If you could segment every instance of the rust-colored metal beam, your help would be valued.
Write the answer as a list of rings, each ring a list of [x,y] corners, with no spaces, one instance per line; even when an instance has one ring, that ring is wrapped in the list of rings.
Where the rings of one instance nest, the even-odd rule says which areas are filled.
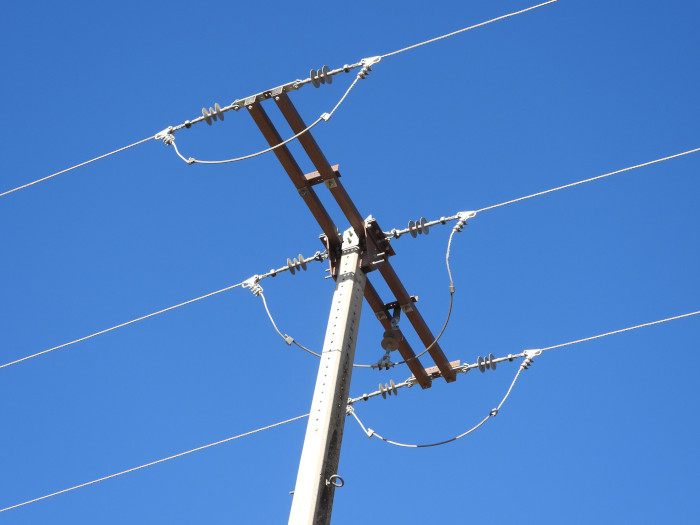
[[[319,172],[315,170],[315,172],[305,174],[305,177],[309,185],[315,185],[323,183],[324,181]],[[339,171],[339,165],[336,164],[331,167],[336,177],[340,177],[341,175]]]
[[[412,302],[408,293],[388,260],[379,266],[379,271],[384,278],[392,292],[401,305],[411,305],[411,309],[404,312],[413,326],[426,348],[435,341],[435,337],[430,330],[416,307]],[[438,343],[435,343],[429,351],[429,353],[447,382],[451,382],[456,380],[456,375]]]
[[[340,247],[341,241],[337,229],[331,218],[306,178],[303,172],[285,144],[273,150],[275,154],[323,231],[332,247]],[[259,103],[255,103],[246,107],[270,146],[275,146],[283,142],[281,137],[266,113]]]
[[[418,358],[415,358],[415,354],[410,345],[401,333],[401,337],[398,349],[403,359],[407,361],[407,365],[422,388],[429,388],[431,385],[431,379]],[[391,314],[384,304],[376,290],[368,279],[365,285],[364,296],[375,315],[382,313],[385,315],[378,320],[386,330],[391,330]]]
[[[388,261],[394,252],[375,220],[365,221],[340,181],[337,167],[332,167],[309,130],[297,138],[318,171],[315,173],[304,176],[287,148],[282,146],[274,151],[298,189],[303,188],[317,198],[309,186],[312,182],[317,184],[318,176],[323,180],[359,238],[366,243],[361,266],[366,273],[378,268],[398,301],[402,305],[411,304],[412,308],[405,312],[426,348],[433,343],[435,339],[420,313],[412,304],[411,298]],[[305,130],[307,126],[288,96],[283,90],[272,90],[271,95],[294,133],[298,134]],[[430,386],[430,378],[407,342],[404,337],[398,349],[423,389]],[[248,107],[256,122],[271,145],[279,144],[282,140],[262,108],[257,103]],[[456,380],[456,375],[438,344],[434,343],[429,352],[446,381],[451,382]],[[380,320],[385,329],[391,329],[391,318],[375,289],[368,283],[365,290],[365,298],[375,312],[385,312],[386,318]],[[311,203],[306,202],[326,234],[324,226]],[[319,204],[326,217],[326,210]],[[328,238],[337,239],[337,235]]]
[[[364,236],[364,220],[342,184],[338,179],[327,159],[310,132],[307,132],[299,136],[298,140],[329,188],[331,193],[360,239]],[[274,96],[274,100],[295,134],[299,133],[304,130],[307,126],[286,93],[283,92]]]

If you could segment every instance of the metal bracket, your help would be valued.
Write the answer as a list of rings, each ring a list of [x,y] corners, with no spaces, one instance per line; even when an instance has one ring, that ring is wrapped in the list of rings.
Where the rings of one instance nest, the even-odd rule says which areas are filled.
[[[390,354],[390,350],[386,350],[386,353],[382,357],[377,363],[371,365],[371,369],[380,369],[378,370],[393,368],[395,364],[391,361]]]
[[[363,58],[360,63],[364,66],[371,66],[380,62],[382,57],[380,56],[372,56],[374,57]]]
[[[343,478],[336,474],[337,475],[332,475],[330,478],[325,481],[326,485],[327,486],[331,486],[331,485],[337,488],[343,487],[344,486],[344,482]]]
[[[398,301],[393,301],[395,302],[388,303],[384,305],[387,310],[397,309],[400,305]],[[414,303],[418,302],[418,296],[410,296],[411,301]]]

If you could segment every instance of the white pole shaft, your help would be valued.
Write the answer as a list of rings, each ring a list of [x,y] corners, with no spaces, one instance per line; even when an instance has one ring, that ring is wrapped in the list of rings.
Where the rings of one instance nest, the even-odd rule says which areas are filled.
[[[336,479],[331,479],[337,472],[346,413],[346,409],[366,278],[360,267],[360,250],[355,233],[351,229],[345,232],[343,246],[332,304],[300,462],[289,521],[289,525],[326,525],[330,523]]]

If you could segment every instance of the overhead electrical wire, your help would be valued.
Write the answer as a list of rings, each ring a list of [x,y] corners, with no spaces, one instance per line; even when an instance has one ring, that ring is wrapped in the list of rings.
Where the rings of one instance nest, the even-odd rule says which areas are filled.
[[[261,298],[268,317],[274,329],[281,338],[289,345],[293,344],[310,354],[320,358],[322,355],[314,351],[301,344],[289,335],[280,331],[270,311],[264,294],[262,290],[255,294]],[[371,368],[372,365],[357,364],[353,363],[353,367],[360,368]]]
[[[422,448],[436,446],[452,442],[468,435],[480,427],[489,419],[496,416],[511,393],[514,386],[519,377],[522,370],[527,369],[528,361],[532,362],[533,357],[545,351],[564,347],[605,337],[612,335],[667,322],[700,314],[700,310],[688,313],[609,332],[604,333],[589,337],[534,350],[524,352],[526,358],[520,366],[508,390],[497,407],[491,410],[488,416],[467,431],[453,438],[439,442],[428,444],[411,445],[390,440],[378,434],[371,429],[367,429],[355,413],[352,404],[348,405],[348,414],[354,416],[364,431],[369,437],[376,436],[386,442],[397,446],[413,448]],[[199,447],[149,463],[123,471],[53,493],[1,509],[0,513],[77,489],[173,459],[265,430],[307,417],[310,414],[305,414],[245,433]]]
[[[482,426],[490,419],[498,414],[503,405],[510,395],[514,386],[523,370],[527,369],[528,363],[532,363],[532,357],[528,356],[519,367],[517,372],[506,393],[496,408],[492,409],[486,417],[468,430],[452,438],[438,442],[423,444],[406,444],[388,439],[378,434],[372,428],[366,428],[355,412],[352,406],[348,406],[348,414],[352,415],[369,438],[375,436],[385,442],[396,446],[408,448],[428,448],[442,445],[456,441],[470,434]]]
[[[455,234],[461,232],[463,228],[467,223],[468,219],[475,217],[476,212],[460,212],[454,216],[459,219],[457,224],[453,227],[448,240],[445,259],[449,282],[449,304],[447,316],[442,328],[438,335],[433,342],[426,347],[423,351],[416,355],[405,360],[395,363],[397,366],[419,358],[435,346],[443,335],[450,321],[454,298],[455,288],[449,261],[450,257],[453,238]]]
[[[475,213],[491,210],[539,196],[576,186],[640,168],[695,153],[700,151],[700,147],[656,159],[603,174],[521,197],[479,209]],[[144,316],[89,335],[84,337],[25,357],[17,360],[0,365],[1,369],[12,365],[91,338],[139,321],[217,294],[239,286],[244,283],[239,284],[219,290]],[[460,213],[440,220],[429,222],[430,226],[460,218]],[[387,232],[387,237],[399,237],[410,230],[409,229]],[[260,278],[270,276],[286,270],[285,266],[277,270],[272,270]],[[449,247],[451,243],[451,237],[448,246],[447,263],[450,276],[449,263]],[[422,351],[417,357],[426,353]]]
[[[17,191],[115,154],[154,139],[164,140],[167,145],[173,145],[177,155],[187,163],[217,164],[234,162],[258,156],[273,150],[297,138],[315,126],[322,120],[328,120],[338,108],[361,77],[360,73],[330,113],[324,113],[316,121],[296,135],[279,144],[256,153],[236,158],[219,161],[202,161],[192,158],[185,158],[178,150],[172,133],[183,128],[189,128],[192,124],[204,121],[216,120],[218,113],[224,119],[221,113],[233,109],[239,109],[239,104],[246,99],[242,99],[224,108],[217,107],[217,111],[208,113],[193,120],[177,126],[167,128],[158,134],[151,136],[129,145],[34,181],[0,193],[0,198]],[[480,27],[536,9],[556,2],[559,0],[549,0],[549,1],[498,17],[393,51],[373,58],[381,59],[389,57]],[[328,70],[323,73],[321,83],[325,83],[325,76],[329,76],[358,67],[363,66],[363,72],[370,65],[364,61],[345,66],[336,70]],[[282,87],[289,89],[297,89],[309,83],[319,84],[319,80],[312,77],[302,80],[297,80]],[[254,96],[255,100],[267,93],[264,92]]]
[[[188,164],[207,164],[211,165],[216,164],[221,164],[232,163],[256,157],[274,150],[285,145],[295,139],[304,134],[310,130],[323,120],[327,120],[329,119],[324,117],[329,114],[325,113],[315,121],[300,132],[278,144],[255,153],[229,159],[212,161],[208,160],[200,160],[193,157],[185,158],[178,149],[173,137],[171,142],[166,145],[172,145],[177,155]]]
[[[508,390],[497,407],[491,410],[490,414],[465,432],[455,437],[443,441],[426,444],[407,444],[387,439],[364,425],[355,412],[354,405],[358,401],[376,397],[381,394],[384,398],[388,389],[382,389],[378,391],[355,398],[351,398],[348,403],[347,413],[355,418],[366,435],[370,438],[374,436],[390,444],[402,447],[415,448],[426,448],[450,443],[468,435],[480,427],[491,418],[496,416],[509,396],[522,371],[527,369],[535,357],[540,355],[545,351],[561,348],[609,336],[688,317],[700,315],[700,310],[675,316],[604,333],[589,337],[538,349],[527,350],[515,356],[511,355],[505,358],[489,359],[489,363],[495,362],[510,361],[514,358],[525,357],[518,370]],[[411,387],[416,382],[411,378],[406,381],[397,385],[392,382],[393,389],[404,387]],[[459,365],[453,368],[456,372],[465,372],[479,365]],[[438,372],[433,374],[436,378],[442,375]]]
[[[674,320],[694,316],[700,314],[700,310],[689,313],[663,319],[638,325],[626,328],[604,333],[589,337],[546,347],[539,350],[546,351],[560,348],[605,337],[616,334],[638,329],[641,328],[660,324]]]
[[[651,165],[672,159],[698,152],[700,148],[696,148],[680,153],[657,159],[600,175],[543,191],[521,197],[490,206],[477,210],[477,213],[479,213],[536,197],[575,186],[594,181],[639,168]]]
[[[370,64],[368,63],[362,67],[354,80],[330,112],[325,112],[320,116],[311,124],[291,137],[275,145],[255,153],[230,159],[211,161],[200,160],[190,157],[186,159],[179,151],[175,142],[174,134],[170,133],[167,137],[163,139],[166,145],[172,145],[177,155],[189,165],[196,163],[203,164],[223,164],[236,162],[256,157],[279,148],[296,139],[309,131],[322,121],[329,121],[330,119],[346,98],[350,92],[355,86],[359,80],[365,78],[371,70]]]
[[[494,22],[509,18],[547,5],[555,3],[559,0],[549,0],[549,1],[536,5],[514,12],[504,15],[461,29],[415,44],[381,55],[382,58],[386,58],[392,56],[420,47],[437,41],[451,37],[464,32],[490,24]]]
[[[247,280],[200,296],[128,321],[77,339],[45,350],[10,362],[0,365],[0,369],[40,356],[45,354],[92,338],[149,318],[181,307],[216,295],[241,286],[245,288],[249,288],[257,286],[262,290],[259,286],[259,281],[268,277],[274,277],[279,274],[288,271],[293,273],[294,266],[289,259],[286,266],[271,270],[261,275],[255,275]],[[305,259],[300,255],[300,259],[303,263],[304,267],[308,262],[315,261],[321,261],[327,258],[327,251],[322,252],[317,251],[313,256]],[[295,262],[301,266],[301,262],[295,260]]]
[[[4,364],[0,365],[0,369],[40,356],[56,350],[61,349],[92,338],[132,324],[184,306],[238,287],[245,283],[241,282],[201,296],[188,300],[166,308],[157,311],[131,320],[74,340],[36,353]]]
[[[215,442],[192,449],[154,461],[100,478],[49,494],[4,508],[0,509],[0,513],[20,507],[46,499],[110,479],[174,459],[228,442],[295,421],[309,416],[309,414],[306,414],[282,421]]]
[[[617,170],[593,177],[560,186],[510,200],[497,204],[485,207],[472,212],[463,212],[447,217],[443,217],[433,221],[426,221],[424,225],[431,227],[439,224],[443,224],[460,218],[460,213],[471,213],[476,214],[519,202],[535,197],[555,192],[564,189],[580,185],[608,177],[665,161],[685,156],[694,153],[700,152],[700,147],[657,159]],[[414,227],[410,227],[402,230],[394,229],[388,232],[384,232],[387,240],[397,239],[412,231],[421,231]]]
[[[5,196],[17,191],[28,187],[47,180],[67,172],[113,155],[154,139],[154,136],[150,136],[146,138],[134,143],[97,157],[58,172],[52,174],[34,181],[1,193],[0,192],[0,197]]]

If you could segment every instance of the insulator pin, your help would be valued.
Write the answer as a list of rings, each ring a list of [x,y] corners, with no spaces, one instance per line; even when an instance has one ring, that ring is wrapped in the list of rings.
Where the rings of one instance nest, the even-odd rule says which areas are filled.
[[[294,275],[297,270],[301,270],[306,271],[307,267],[306,266],[306,262],[302,254],[299,254],[298,257],[293,259],[287,258],[287,265],[291,274]]]
[[[398,396],[396,384],[393,379],[389,381],[390,383],[382,385],[380,382],[379,387],[379,391],[385,400],[387,395],[394,395]]]
[[[429,227],[425,217],[421,217],[418,221],[409,221],[408,226],[408,230],[412,237],[416,238],[418,234],[422,234],[429,235]]]
[[[215,103],[214,108],[210,107],[209,110],[202,108],[202,114],[206,121],[208,125],[212,125],[212,120],[216,121],[217,119],[224,120],[224,114],[221,107],[218,103]]]
[[[322,84],[326,83],[331,84],[332,82],[332,76],[328,74],[330,72],[330,68],[325,64],[321,69],[310,69],[310,79],[312,84],[317,88]]]
[[[494,361],[495,357],[491,352],[487,357],[478,356],[477,363],[478,368],[482,373],[489,369],[495,370],[497,365]]]

